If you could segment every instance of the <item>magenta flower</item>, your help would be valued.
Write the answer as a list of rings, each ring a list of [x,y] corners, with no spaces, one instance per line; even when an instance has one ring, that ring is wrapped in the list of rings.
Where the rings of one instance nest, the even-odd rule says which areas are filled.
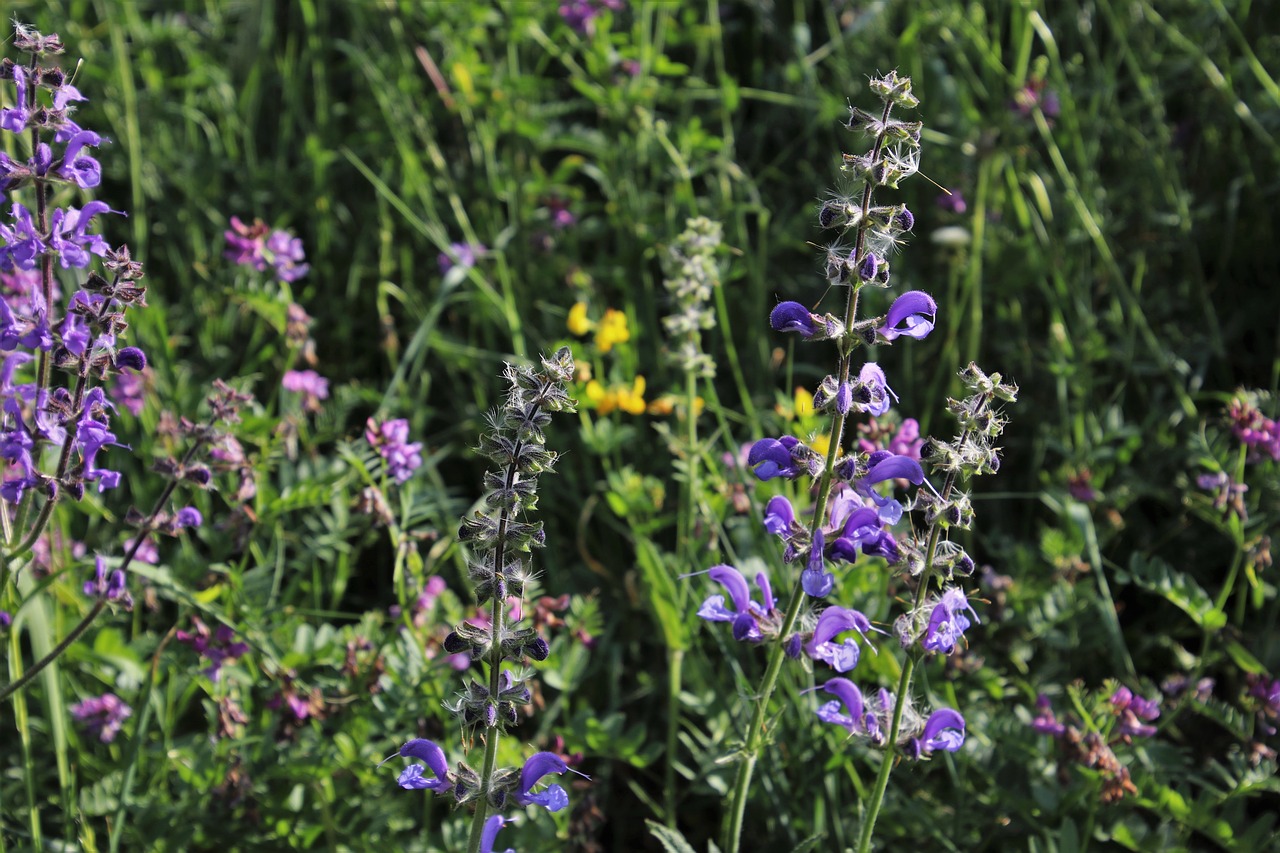
[[[282,386],[285,390],[303,395],[303,407],[308,411],[317,412],[321,409],[320,401],[329,398],[329,381],[313,370],[290,370],[285,372],[282,378]]]
[[[236,264],[251,266],[260,271],[264,271],[269,267],[273,268],[277,277],[286,282],[296,281],[309,271],[309,265],[305,263],[305,255],[301,239],[284,230],[273,230],[259,218],[251,225],[247,225],[235,215],[230,218],[231,228],[223,233],[228,246],[223,256]]]
[[[133,710],[113,693],[107,693],[99,697],[91,698],[70,706],[69,710],[74,719],[84,727],[90,735],[105,743],[112,742],[121,729],[125,719],[130,717]]]
[[[404,483],[422,463],[421,451],[422,443],[409,443],[409,422],[405,419],[396,419],[379,424],[371,417],[366,423],[365,438],[383,458],[386,465],[386,472],[398,483]]]

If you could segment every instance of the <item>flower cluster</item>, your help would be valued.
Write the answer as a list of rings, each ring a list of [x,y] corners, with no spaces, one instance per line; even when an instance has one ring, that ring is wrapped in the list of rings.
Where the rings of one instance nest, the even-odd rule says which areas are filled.
[[[318,412],[321,408],[321,402],[329,397],[329,381],[314,370],[289,370],[284,373],[282,379],[282,387],[287,391],[301,395],[304,410],[311,412]]]
[[[837,567],[875,559],[900,568],[915,588],[915,603],[894,625],[899,643],[913,657],[955,653],[978,617],[965,592],[951,580],[974,572],[974,560],[947,536],[951,529],[967,529],[974,519],[968,496],[956,490],[957,478],[998,469],[996,441],[1005,422],[994,406],[1015,399],[1016,389],[972,365],[960,374],[974,395],[948,404],[962,428],[953,441],[922,438],[916,420],[885,418],[899,399],[877,359],[854,360],[858,350],[927,338],[935,326],[939,306],[927,292],[913,290],[896,295],[882,315],[859,318],[860,295],[891,286],[890,255],[914,227],[914,214],[903,204],[876,204],[875,190],[895,187],[918,169],[921,122],[892,119],[892,110],[917,106],[909,80],[892,73],[870,81],[883,106],[875,115],[852,106],[848,128],[875,139],[865,155],[843,155],[853,191],[830,196],[818,209],[818,225],[853,237],[852,245],[836,243],[827,249],[825,269],[829,287],[842,288],[848,297],[843,313],[818,313],[797,301],[782,301],[769,314],[770,327],[810,342],[833,342],[838,363],[813,392],[811,410],[830,417],[830,435],[809,439],[791,435],[760,438],[749,447],[746,463],[759,480],[815,480],[813,509],[806,516],[784,495],[773,496],[764,508],[764,529],[783,541],[783,562],[800,566],[791,600],[783,612],[764,573],[755,578],[762,597],[752,600],[746,579],[732,566],[717,566],[706,572],[729,593],[708,596],[698,613],[704,620],[731,623],[734,639],[749,642],[774,641],[774,655],[807,656],[843,674],[853,671],[878,630],[860,610],[822,602],[838,593]],[[964,717],[953,708],[917,712],[905,675],[898,695],[884,688],[866,692],[841,675],[815,687],[835,697],[816,710],[818,719],[910,759],[961,748],[967,735]],[[923,534],[892,532],[910,511],[923,516]],[[737,793],[728,846],[737,850],[743,801]],[[756,720],[761,720],[773,684],[767,680],[757,700]],[[846,421],[856,413],[871,417],[870,424],[846,432]],[[944,479],[940,489],[927,480],[923,463]],[[854,448],[844,447],[845,434],[857,436]],[[747,752],[760,748],[754,739],[748,739]]]
[[[1241,391],[1231,401],[1228,408],[1228,415],[1234,436],[1248,449],[1248,461],[1256,463],[1267,457],[1280,462],[1280,422],[1266,417],[1258,408],[1254,395]]]
[[[570,769],[563,759],[550,752],[537,752],[520,768],[496,768],[494,757],[499,736],[518,721],[517,706],[529,704],[533,696],[524,671],[503,666],[507,661],[546,660],[550,648],[534,627],[520,626],[520,610],[507,611],[510,598],[523,596],[530,575],[526,555],[545,542],[541,523],[526,519],[536,507],[538,476],[552,470],[558,456],[546,448],[543,430],[555,412],[573,412],[575,404],[565,389],[575,370],[568,347],[541,361],[542,370],[509,364],[504,375],[510,386],[503,406],[489,416],[491,430],[482,436],[479,451],[495,464],[485,478],[487,494],[478,513],[463,520],[458,537],[472,549],[467,569],[479,604],[491,603],[488,618],[461,622],[444,641],[445,652],[485,661],[488,678],[471,680],[449,708],[466,732],[480,731],[486,743],[485,762],[479,772],[462,760],[452,772],[441,748],[430,740],[414,739],[405,743],[397,754],[423,762],[405,767],[398,780],[400,787],[451,796],[458,805],[472,803],[478,813],[475,826],[481,826],[490,846],[502,820],[480,820],[490,808],[496,813],[510,806],[541,805],[554,812],[565,807],[569,799],[561,786],[554,784],[538,790],[543,777]]]
[[[0,129],[18,138],[9,148],[27,148],[30,156],[23,162],[0,151],[0,190],[14,197],[0,220],[0,273],[4,285],[0,316],[0,459],[4,460],[0,497],[19,505],[33,492],[45,500],[31,530],[21,531],[17,553],[33,548],[57,503],[64,495],[78,501],[91,484],[99,493],[120,486],[121,474],[109,467],[110,448],[128,448],[117,439],[111,423],[115,405],[107,396],[117,378],[143,372],[148,360],[139,348],[122,345],[128,309],[146,305],[142,265],[132,259],[127,246],[114,247],[94,229],[108,217],[125,215],[94,199],[80,206],[53,207],[52,196],[59,188],[92,189],[101,182],[101,166],[91,152],[105,140],[74,121],[75,105],[87,101],[63,69],[47,61],[64,51],[57,34],[46,36],[29,27],[15,23],[14,47],[30,56],[26,64],[0,60],[0,78],[13,86],[13,106],[0,111]],[[109,574],[99,559],[95,577],[85,584],[85,593],[102,601],[129,604],[122,567]],[[77,271],[80,283],[62,306],[54,266]]]
[[[121,729],[125,720],[132,714],[132,708],[113,693],[107,693],[99,697],[89,698],[70,706],[69,710],[73,718],[84,727],[90,735],[105,743],[112,742]]]
[[[405,419],[395,419],[379,424],[371,417],[366,423],[365,438],[384,460],[386,473],[398,483],[404,483],[422,464],[422,444],[418,442],[409,443],[409,422]]]
[[[239,265],[251,266],[258,271],[264,271],[271,267],[276,277],[285,282],[293,282],[306,275],[310,268],[306,262],[302,241],[287,231],[272,228],[260,219],[256,219],[252,225],[247,225],[236,216],[230,218],[231,228],[223,233],[228,247],[224,254],[226,258]]]
[[[568,316],[567,327],[572,334],[584,336],[594,330],[596,334],[594,340],[597,350],[601,353],[606,353],[612,350],[615,345],[628,342],[631,336],[626,313],[615,308],[607,308],[599,321],[591,320],[588,313],[589,308],[586,302],[577,302],[571,308]]]
[[[209,661],[209,666],[202,671],[213,683],[218,683],[222,666],[234,662],[249,651],[248,643],[234,641],[235,631],[227,625],[220,625],[213,631],[198,617],[192,617],[193,630],[189,632],[182,630],[176,631],[176,640],[188,645],[199,654],[202,659]]]
[[[1103,722],[1087,726],[1087,734],[1076,723],[1060,721],[1053,710],[1051,700],[1044,693],[1038,696],[1035,704],[1036,714],[1030,725],[1037,732],[1050,735],[1057,740],[1063,764],[1060,770],[1065,771],[1067,765],[1076,764],[1099,771],[1102,781],[1100,800],[1104,803],[1114,803],[1126,796],[1137,794],[1138,790],[1131,780],[1128,768],[1121,764],[1112,747],[1116,745],[1132,743],[1133,737],[1150,737],[1156,733],[1156,727],[1147,724],[1160,716],[1159,699],[1143,699],[1124,686],[1118,686],[1104,703],[1114,717],[1112,729]],[[1108,741],[1108,730],[1115,732],[1115,737]],[[1059,773],[1065,785],[1066,773]]]

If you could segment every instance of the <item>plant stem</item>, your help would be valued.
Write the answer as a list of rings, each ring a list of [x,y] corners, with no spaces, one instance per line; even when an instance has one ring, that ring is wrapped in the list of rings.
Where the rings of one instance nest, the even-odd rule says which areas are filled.
[[[106,605],[106,599],[98,599],[83,619],[47,654],[35,663],[19,677],[0,690],[0,702],[2,702],[27,684],[46,667],[59,657],[86,630],[103,610]]]
[[[908,656],[902,670],[899,680],[894,713],[885,751],[872,794],[869,807],[862,825],[857,849],[858,853],[869,853],[876,821],[887,788],[889,777],[897,756],[896,742],[905,706],[904,697],[910,689],[910,683],[915,664],[915,656]]]

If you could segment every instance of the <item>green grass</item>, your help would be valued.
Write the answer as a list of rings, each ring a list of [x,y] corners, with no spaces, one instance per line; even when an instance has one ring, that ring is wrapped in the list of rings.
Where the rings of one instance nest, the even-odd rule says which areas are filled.
[[[375,765],[410,736],[434,737],[458,758],[458,728],[440,708],[463,684],[438,651],[446,627],[470,612],[456,524],[479,494],[483,462],[469,452],[501,390],[501,365],[568,344],[607,386],[646,377],[646,399],[687,393],[685,377],[664,359],[662,254],[695,214],[724,223],[716,328],[703,336],[720,369],[683,461],[655,425],[682,432],[677,418],[586,411],[549,432],[562,461],[541,486],[548,545],[535,561],[545,595],[574,594],[565,621],[595,636],[589,650],[556,628],[538,711],[502,749],[509,764],[561,737],[593,779],[570,790],[574,813],[523,819],[499,838],[519,850],[662,849],[644,822],[674,825],[697,851],[718,837],[732,766],[721,761],[741,739],[765,657],[696,618],[706,579],[676,579],[721,561],[783,574],[779,550],[759,526],[759,509],[775,489],[720,461],[747,440],[816,426],[787,412],[795,384],[813,390],[830,367],[820,347],[796,346],[767,329],[767,312],[782,298],[814,304],[824,295],[816,207],[857,142],[841,127],[848,102],[865,106],[867,76],[896,67],[913,78],[925,127],[923,173],[967,199],[966,213],[943,212],[928,180],[910,180],[899,197],[916,212],[915,238],[893,262],[894,290],[927,289],[941,305],[938,330],[922,344],[879,351],[905,416],[946,434],[945,397],[959,392],[954,372],[971,359],[1020,383],[1001,472],[977,493],[978,532],[963,543],[1013,586],[982,591],[984,624],[959,660],[922,666],[921,695],[965,709],[971,737],[963,752],[895,773],[880,821],[882,849],[1255,849],[1275,820],[1274,760],[1250,766],[1248,744],[1263,738],[1245,694],[1247,675],[1280,670],[1275,583],[1256,555],[1258,537],[1277,528],[1275,465],[1245,465],[1222,415],[1235,388],[1280,393],[1277,202],[1280,191],[1280,45],[1268,4],[1116,2],[633,3],[592,37],[569,31],[550,3],[12,2],[10,14],[62,35],[88,101],[77,118],[108,136],[98,197],[130,214],[105,226],[146,262],[149,308],[133,315],[129,336],[151,356],[156,392],[143,415],[117,429],[134,450],[126,493],[62,512],[62,528],[95,551],[117,554],[126,503],[148,506],[162,486],[145,468],[172,444],[157,432],[162,410],[193,416],[214,377],[254,389],[261,401],[239,430],[258,487],[247,517],[236,510],[234,475],[192,500],[217,527],[162,545],[162,565],[138,569],[158,604],[102,623],[0,715],[0,836],[7,851],[64,841],[74,849],[455,849],[465,843],[466,816],[395,786],[393,768]],[[784,671],[772,743],[756,772],[747,831],[770,849],[850,847],[880,756],[813,723],[812,672]],[[1118,750],[1142,794],[1102,807],[1096,775],[1080,770],[1060,785],[1052,741],[1028,729],[1037,692],[1083,717],[1109,677],[1150,693],[1176,672],[1217,678],[1211,700],[1166,706],[1160,737]],[[409,488],[392,494],[393,527],[377,527],[354,509],[362,488],[382,484],[361,432],[366,416],[407,417],[428,461]],[[302,236],[313,272],[289,289],[229,265],[221,238],[229,216],[258,217]],[[1,643],[13,677],[79,619],[82,560],[48,586]],[[277,391],[281,372],[305,356],[283,340],[283,310],[295,300],[314,317],[315,355],[335,394],[310,418]],[[253,649],[214,686],[170,631],[193,616],[234,627]],[[134,707],[122,738],[108,747],[71,728],[66,705],[110,688]],[[850,570],[840,601],[890,621],[910,591],[881,572]],[[577,301],[626,312],[632,338],[606,354],[565,328]],[[1194,478],[1218,467],[1249,483],[1247,523],[1214,509]],[[325,716],[290,727],[269,704],[290,677],[326,696]],[[421,629],[385,615],[438,573],[451,588]],[[471,269],[441,274],[436,256],[455,242],[484,243],[490,253]],[[1058,115],[1013,111],[1015,94],[1033,80],[1058,96]],[[899,666],[889,648],[859,665],[859,682],[892,684]],[[241,703],[248,719],[235,737],[215,741],[218,699]],[[1087,504],[1068,496],[1068,479],[1087,471],[1100,498]],[[950,248],[930,238],[946,226],[966,229],[968,243]],[[669,664],[679,647],[681,690],[672,702]],[[564,201],[578,222],[558,230],[550,218]]]

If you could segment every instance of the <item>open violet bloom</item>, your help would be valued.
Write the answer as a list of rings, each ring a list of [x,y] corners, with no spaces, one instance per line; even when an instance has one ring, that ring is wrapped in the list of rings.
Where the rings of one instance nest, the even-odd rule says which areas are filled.
[[[921,291],[910,291],[899,296],[892,304],[885,318],[884,325],[877,330],[885,340],[892,341],[903,335],[919,340],[927,336],[933,330],[937,309],[937,305],[929,295]]]
[[[494,846],[498,832],[505,826],[514,822],[496,814],[487,818],[483,827],[480,842],[479,853],[495,853]],[[514,848],[507,848],[503,853],[515,853]]]
[[[979,622],[977,614],[969,603],[964,591],[957,587],[949,587],[935,598],[922,643],[923,649],[944,654],[950,654],[971,624],[966,612],[971,615],[973,624]]]
[[[817,717],[823,722],[841,726],[851,735],[859,734],[869,735],[880,730],[873,711],[867,707],[859,688],[848,679],[837,677],[829,680],[819,688],[838,698],[822,705],[816,712]]]
[[[539,752],[530,757],[525,763],[520,774],[518,788],[512,795],[517,804],[522,806],[533,805],[540,805],[553,812],[563,809],[568,803],[568,795],[559,784],[551,784],[539,793],[532,793],[532,788],[546,775],[550,773],[562,774],[567,771],[577,773],[585,778],[590,778],[573,770],[556,754],[549,752]]]
[[[755,580],[762,593],[763,604],[751,600],[747,581],[737,569],[728,565],[718,565],[704,572],[715,581],[723,585],[728,593],[732,608],[726,607],[725,597],[719,594],[710,596],[702,603],[697,615],[707,621],[732,622],[734,640],[760,642],[768,632],[762,628],[762,622],[776,622],[775,602],[767,576],[763,572],[758,573]]]
[[[877,451],[868,458],[869,471],[854,483],[855,491],[876,505],[881,519],[887,524],[896,524],[901,518],[903,511],[902,504],[893,498],[879,495],[872,487],[882,482],[900,479],[905,479],[916,486],[924,482],[923,470],[919,462],[908,456],[896,455],[887,451]]]
[[[820,615],[811,640],[803,648],[812,659],[827,663],[839,672],[847,672],[855,668],[860,658],[859,639],[867,642],[871,647],[866,635],[874,629],[866,616],[858,611],[837,606],[826,608]],[[835,642],[838,635],[854,630],[858,635],[858,639],[848,638],[841,643]]]
[[[405,743],[398,752],[400,756],[419,759],[426,762],[426,768],[421,764],[412,764],[404,769],[397,780],[400,787],[409,790],[420,790],[424,789],[440,792],[448,791],[454,784],[449,777],[448,765],[443,750],[432,741],[425,739],[414,739]],[[425,773],[428,768],[435,777],[430,779]]]
[[[949,708],[941,708],[933,712],[928,719],[920,736],[911,740],[907,746],[907,754],[916,758],[928,755],[936,750],[955,752],[963,745],[966,735],[966,725],[963,717],[959,712]]]

